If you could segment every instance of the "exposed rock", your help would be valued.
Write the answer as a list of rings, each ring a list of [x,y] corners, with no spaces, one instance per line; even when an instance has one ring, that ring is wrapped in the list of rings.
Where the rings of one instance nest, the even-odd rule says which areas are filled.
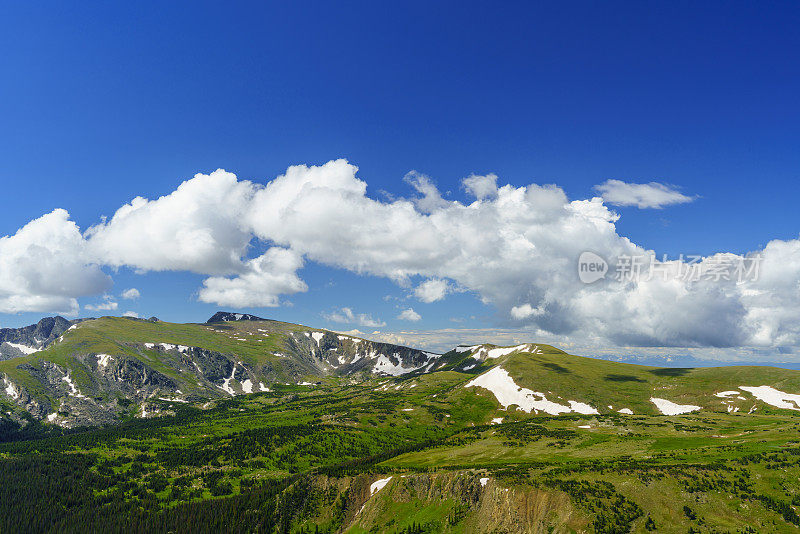
[[[217,311],[206,323],[211,323],[235,321],[264,321],[267,320],[253,315],[247,314]]]
[[[0,360],[8,359],[22,356],[44,349],[54,341],[74,323],[60,316],[42,318],[37,324],[18,328],[0,328]]]

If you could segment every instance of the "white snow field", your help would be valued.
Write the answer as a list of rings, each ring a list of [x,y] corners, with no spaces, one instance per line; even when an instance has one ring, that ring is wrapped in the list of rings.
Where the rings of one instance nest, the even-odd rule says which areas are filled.
[[[665,399],[657,398],[650,398],[650,401],[654,403],[661,413],[665,415],[677,415],[700,410],[701,406],[689,405],[681,405]]]
[[[589,414],[598,414],[597,410],[589,405],[575,401],[569,401],[569,406],[564,405],[548,400],[543,392],[535,392],[526,388],[522,388],[517,385],[505,369],[501,367],[496,367],[468,382],[464,387],[481,387],[492,392],[503,407],[507,408],[512,405],[516,405],[526,413],[542,411],[551,415],[573,412]]]
[[[778,390],[769,386],[760,386],[756,387],[750,386],[739,386],[739,389],[750,393],[758,399],[772,406],[780,408],[795,410],[800,410],[800,395],[787,393]]]

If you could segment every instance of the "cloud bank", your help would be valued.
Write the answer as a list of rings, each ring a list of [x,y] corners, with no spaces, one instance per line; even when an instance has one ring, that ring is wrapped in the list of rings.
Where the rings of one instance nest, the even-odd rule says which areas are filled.
[[[606,279],[583,285],[577,277],[576,260],[583,251],[592,251],[606,258],[653,254],[616,232],[617,215],[606,204],[659,207],[692,199],[659,184],[628,184],[612,180],[599,187],[603,197],[572,200],[556,185],[499,186],[495,175],[467,177],[461,185],[472,197],[468,203],[444,199],[430,178],[414,172],[405,177],[415,196],[381,201],[367,195],[367,183],[357,177],[357,167],[341,159],[317,166],[296,165],[263,186],[220,170],[184,181],[173,193],[154,200],[136,197],[112,216],[82,233],[64,210],[56,210],[28,223],[15,234],[0,239],[0,312],[37,311],[77,311],[77,297],[106,294],[112,280],[101,268],[129,267],[138,271],[187,271],[208,275],[197,292],[199,300],[233,308],[279,306],[283,297],[309,289],[299,274],[307,261],[390,279],[427,303],[444,299],[453,289],[470,292],[495,309],[499,323],[529,332],[627,346],[727,347],[735,346],[794,347],[800,339],[800,240],[771,241],[762,251],[760,278],[740,284],[733,280],[685,281],[676,276],[649,276],[635,281]],[[383,323],[344,307],[327,315],[329,320],[372,327]],[[661,270],[680,272],[684,261],[660,262]],[[725,254],[700,259],[699,265],[708,267]],[[252,257],[254,243],[266,251]]]

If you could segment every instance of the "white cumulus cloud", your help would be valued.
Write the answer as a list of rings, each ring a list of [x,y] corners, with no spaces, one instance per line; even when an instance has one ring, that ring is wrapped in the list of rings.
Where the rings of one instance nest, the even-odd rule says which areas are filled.
[[[245,263],[242,273],[234,277],[211,277],[205,280],[198,296],[201,301],[239,308],[246,307],[277,307],[280,302],[280,295],[307,291],[307,285],[297,276],[297,270],[302,267],[303,261],[300,255],[288,249],[275,247],[267,250],[264,254]]]
[[[421,320],[422,316],[411,308],[409,308],[404,310],[399,314],[397,318],[401,320],[411,321],[412,322],[417,322]]]
[[[84,307],[88,310],[95,311],[112,311],[118,309],[118,304],[111,295],[104,295],[102,301],[98,303],[94,304],[88,304]]]
[[[339,323],[354,324],[364,327],[380,327],[385,326],[385,322],[380,321],[380,319],[374,319],[371,315],[363,313],[354,313],[351,308],[347,307],[342,308],[328,313],[322,314],[324,318],[330,321]]]
[[[658,182],[642,183],[629,183],[619,180],[611,179],[594,187],[601,195],[604,201],[612,205],[623,206],[635,206],[641,209],[650,208],[661,208],[668,205],[692,202],[695,198],[683,194],[672,187]]]
[[[462,185],[467,192],[480,200],[496,196],[498,189],[497,184],[498,176],[494,174],[482,175],[474,175],[474,174],[462,180]]]
[[[441,300],[446,296],[450,289],[450,287],[447,281],[442,279],[429,279],[417,286],[414,290],[415,295],[421,302],[430,303]]]
[[[136,288],[128,288],[123,291],[120,295],[123,299],[134,300],[138,299],[141,295],[139,290]]]
[[[526,303],[511,308],[510,313],[511,317],[518,320],[522,320],[545,313],[541,307],[534,308],[530,304]]]
[[[29,222],[13,235],[0,238],[0,313],[33,312],[55,312],[73,316],[78,312],[77,298],[104,293],[111,285],[111,278],[104,273],[87,251],[86,243],[77,225],[70,220],[67,210],[58,209]]]
[[[111,219],[87,229],[89,248],[98,261],[110,266],[128,266],[144,271],[178,270],[206,274],[228,274],[239,269],[252,235],[242,221],[255,189],[254,185],[247,181],[238,181],[235,175],[218,170],[208,175],[198,174],[180,184],[174,192],[154,200],[137,197],[117,210]]]

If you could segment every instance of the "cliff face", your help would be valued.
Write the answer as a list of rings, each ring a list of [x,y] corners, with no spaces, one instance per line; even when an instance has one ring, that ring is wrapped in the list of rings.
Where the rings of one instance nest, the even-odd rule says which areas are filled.
[[[74,323],[60,316],[42,318],[37,324],[16,328],[0,328],[0,360],[14,358],[38,352],[51,344]]]
[[[317,523],[334,525],[337,532],[385,532],[400,531],[413,525],[418,525],[427,531],[444,532],[530,534],[549,533],[588,532],[588,518],[574,507],[567,495],[558,491],[547,491],[526,486],[507,487],[493,478],[471,471],[441,471],[434,473],[386,474],[336,478],[320,476],[302,480],[286,491],[282,498],[285,503],[292,501],[291,509],[296,510],[290,522],[298,525]]]

